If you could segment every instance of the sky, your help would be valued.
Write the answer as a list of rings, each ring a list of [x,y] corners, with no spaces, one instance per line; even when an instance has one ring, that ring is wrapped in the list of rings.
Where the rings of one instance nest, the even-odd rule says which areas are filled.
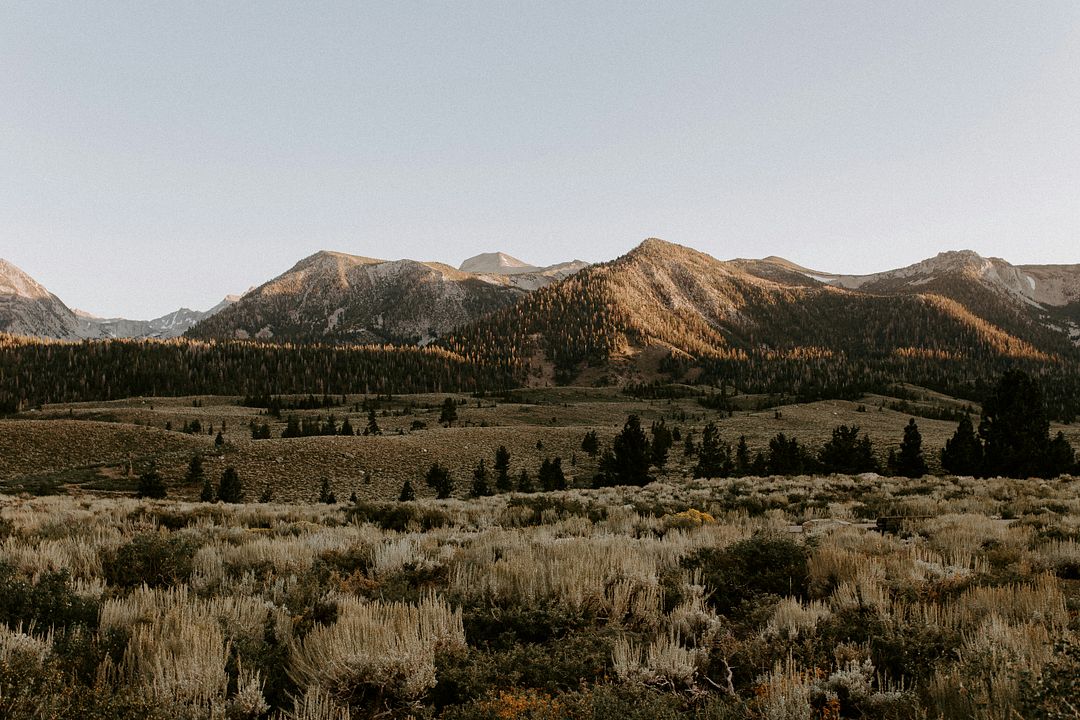
[[[20,266],[70,305],[106,316],[152,318],[183,306],[206,310],[224,296],[264,282],[317,250],[457,263],[476,253],[500,250],[535,264],[612,259],[651,236],[691,246],[721,258],[779,255],[817,269],[858,274],[899,267],[949,249],[968,248],[1019,263],[1080,263],[1080,3],[1074,1],[886,1],[526,2],[196,0],[192,2],[6,0],[0,4],[0,256]]]

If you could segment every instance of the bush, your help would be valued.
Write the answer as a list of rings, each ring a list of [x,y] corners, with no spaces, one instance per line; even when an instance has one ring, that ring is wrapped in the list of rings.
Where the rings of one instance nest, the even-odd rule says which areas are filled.
[[[171,587],[188,581],[192,575],[193,557],[200,545],[192,539],[169,534],[151,532],[137,535],[103,559],[103,573],[107,583],[126,588],[136,587],[145,584],[151,587]]]
[[[346,510],[346,519],[351,522],[370,523],[383,529],[403,532],[414,526],[425,532],[435,529],[452,525],[452,519],[447,512],[438,508],[412,504],[380,502],[360,502]]]
[[[790,538],[768,534],[761,534],[734,544],[724,549],[704,548],[682,559],[681,564],[686,569],[700,569],[709,596],[709,602],[720,614],[742,616],[746,611],[735,612],[743,603],[766,595],[806,597],[808,583],[807,552],[804,546]]]
[[[82,598],[73,592],[67,571],[43,574],[35,584],[20,576],[16,569],[8,565],[0,564],[0,623],[12,627],[33,625],[40,628],[65,628],[77,625],[96,627],[99,606],[95,601]]]

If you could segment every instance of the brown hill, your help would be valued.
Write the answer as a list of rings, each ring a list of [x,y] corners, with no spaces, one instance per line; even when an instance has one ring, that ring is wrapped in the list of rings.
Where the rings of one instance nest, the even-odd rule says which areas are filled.
[[[1073,351],[1061,336],[1033,323],[996,324],[985,318],[984,308],[973,309],[946,294],[930,292],[890,293],[848,288],[817,279],[793,264],[774,261],[720,261],[698,251],[652,238],[613,262],[592,266],[452,335],[447,345],[458,352],[502,364],[522,376],[544,377],[544,365],[554,366],[559,381],[590,378],[589,368],[598,368],[623,380],[647,380],[701,371],[762,389],[790,382],[795,388],[849,383],[856,377],[886,378],[900,368],[963,365],[969,379],[1013,361],[1057,365]]]

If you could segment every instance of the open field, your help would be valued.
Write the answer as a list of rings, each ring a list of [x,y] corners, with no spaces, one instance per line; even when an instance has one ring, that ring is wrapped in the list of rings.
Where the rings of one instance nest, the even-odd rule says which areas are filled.
[[[504,495],[469,501],[362,502],[355,505],[218,504],[65,496],[35,498],[0,496],[0,717],[127,718],[444,718],[448,720],[662,718],[973,718],[1066,717],[1080,669],[1080,480],[1037,481],[818,477],[660,482],[644,487]],[[883,514],[907,516],[893,534],[879,534],[859,522]]]
[[[136,476],[153,460],[169,485],[171,497],[196,499],[200,488],[182,485],[189,457],[203,452],[208,475],[216,479],[228,465],[238,469],[248,500],[258,498],[268,486],[276,501],[305,502],[316,499],[322,479],[328,479],[338,498],[395,499],[407,479],[421,496],[432,492],[418,481],[433,461],[451,469],[459,496],[467,491],[472,470],[482,458],[490,466],[499,444],[511,452],[511,476],[526,468],[533,476],[544,458],[560,457],[571,486],[589,486],[598,464],[579,449],[583,435],[591,429],[605,447],[631,412],[640,416],[645,426],[658,419],[698,439],[706,422],[717,422],[724,440],[734,445],[742,434],[754,452],[780,431],[815,447],[824,442],[837,424],[857,425],[871,437],[881,458],[898,445],[910,414],[890,409],[903,400],[872,395],[857,401],[831,400],[805,404],[772,406],[768,398],[743,395],[732,400],[732,414],[704,408],[695,398],[641,401],[611,388],[570,388],[515,390],[512,401],[459,395],[458,421],[446,429],[437,422],[444,395],[407,395],[384,399],[360,396],[333,397],[340,406],[317,410],[283,411],[280,419],[241,405],[239,397],[138,398],[120,401],[47,406],[0,422],[0,490],[37,492],[74,491],[110,492],[134,490]],[[332,413],[339,424],[347,417],[358,433],[366,426],[365,402],[376,408],[382,436],[279,438],[289,416],[326,419]],[[937,452],[956,427],[954,422],[918,417],[930,468],[936,469]],[[967,404],[918,388],[906,388],[914,410],[929,413],[961,409]],[[690,468],[677,441],[660,479],[676,483],[688,475]],[[251,440],[250,423],[269,423],[273,440]],[[1080,447],[1080,425],[1053,427]],[[179,430],[195,420],[202,426],[201,435],[189,435]],[[212,440],[221,432],[226,444],[217,448]]]

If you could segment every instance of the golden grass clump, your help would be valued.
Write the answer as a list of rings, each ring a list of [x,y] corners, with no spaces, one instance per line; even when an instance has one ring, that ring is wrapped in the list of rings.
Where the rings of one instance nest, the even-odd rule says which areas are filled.
[[[218,622],[201,614],[191,604],[181,604],[170,608],[152,623],[143,623],[133,626],[120,669],[129,683],[143,692],[149,700],[164,706],[173,705],[212,712],[223,707],[228,684],[227,664],[229,656],[229,645]]]
[[[815,630],[819,622],[831,616],[832,612],[827,603],[819,600],[814,600],[804,603],[795,598],[785,598],[777,604],[769,621],[763,633],[766,637],[774,637],[783,640],[794,640],[802,634],[811,633]]]
[[[391,696],[408,699],[417,697],[435,684],[435,655],[438,650],[452,650],[466,647],[461,610],[454,610],[442,599],[430,595],[417,605],[401,603],[365,602],[353,597],[336,597],[339,618],[333,624],[314,629],[291,648],[290,672],[300,687],[321,688],[333,694],[350,695],[365,686],[376,688]]]
[[[263,636],[268,619],[278,619],[282,611],[254,597],[239,595],[222,595],[205,598],[195,597],[185,585],[178,588],[162,589],[138,588],[126,597],[106,600],[101,607],[98,627],[103,633],[112,630],[133,630],[138,627],[155,625],[170,617],[190,617],[217,624],[226,637],[233,639],[260,640]],[[278,622],[277,626],[284,627],[286,623]]]
[[[673,633],[662,633],[653,638],[643,647],[622,635],[613,646],[613,667],[618,677],[622,680],[677,689],[695,687],[697,676],[708,657],[708,649],[684,647],[679,637]]]

